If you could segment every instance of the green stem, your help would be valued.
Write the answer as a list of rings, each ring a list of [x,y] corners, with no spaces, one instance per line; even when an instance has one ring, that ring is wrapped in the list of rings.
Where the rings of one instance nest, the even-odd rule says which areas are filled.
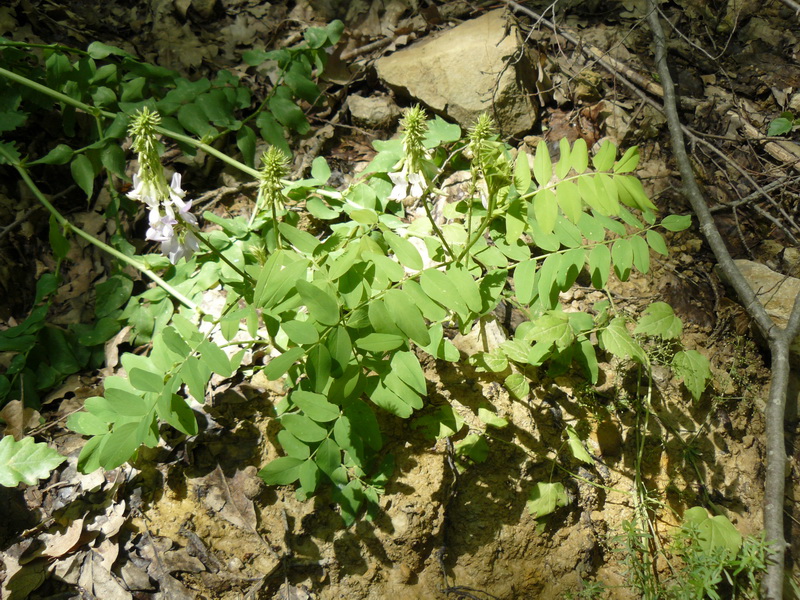
[[[210,251],[224,262],[247,282],[255,286],[255,281],[247,274],[236,266],[219,250],[210,243],[196,228],[192,227],[192,232]]]
[[[0,75],[15,82],[35,90],[92,115],[106,117],[113,120],[118,114],[107,111],[89,105],[11,71],[0,67]],[[182,134],[160,127],[154,129],[160,134],[175,140],[188,144],[209,154],[248,174],[257,179],[259,175],[258,171],[230,157],[209,145]]]
[[[490,224],[492,219],[495,206],[495,194],[490,194],[486,216],[482,221],[474,236],[470,239],[458,258],[456,262],[461,262],[475,243],[476,243],[484,233]]]
[[[275,233],[275,238],[276,250],[281,250],[280,234],[278,229],[278,225],[277,210],[275,199],[272,199],[271,206],[273,224],[273,228]]]
[[[195,303],[137,260],[126,255],[70,223],[47,199],[30,177],[26,169],[15,160],[0,146],[0,155],[16,168],[23,180],[39,201],[53,216],[56,220],[66,231],[72,230],[80,237],[123,262],[135,268],[147,276],[175,298],[193,311],[203,312]]]

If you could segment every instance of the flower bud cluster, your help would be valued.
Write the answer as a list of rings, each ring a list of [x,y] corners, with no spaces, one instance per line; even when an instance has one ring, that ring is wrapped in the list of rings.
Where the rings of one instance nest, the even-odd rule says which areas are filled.
[[[167,256],[172,264],[176,264],[181,258],[189,259],[199,246],[199,242],[193,230],[197,225],[197,218],[190,212],[192,200],[184,201],[185,193],[181,186],[181,176],[178,172],[173,175],[171,183],[167,184],[157,147],[156,128],[160,122],[159,115],[145,108],[134,116],[129,132],[133,139],[133,148],[138,153],[139,171],[133,175],[133,189],[127,194],[130,198],[143,202],[149,209],[149,227],[145,235],[146,239],[161,243],[161,253]]]
[[[419,199],[423,196],[427,183],[422,170],[422,161],[428,157],[423,145],[424,137],[428,129],[425,112],[417,105],[406,111],[401,122],[401,128],[403,132],[403,148],[405,156],[396,166],[399,170],[388,174],[393,184],[393,188],[389,200],[402,200],[409,196]]]

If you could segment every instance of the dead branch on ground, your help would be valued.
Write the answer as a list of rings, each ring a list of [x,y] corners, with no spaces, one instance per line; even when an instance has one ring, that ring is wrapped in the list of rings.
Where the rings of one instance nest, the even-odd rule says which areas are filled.
[[[784,565],[786,546],[783,529],[786,454],[784,434],[784,418],[789,372],[789,349],[792,341],[800,331],[800,295],[796,298],[786,329],[779,328],[772,320],[735,264],[715,224],[707,203],[697,184],[686,150],[682,128],[677,112],[675,88],[667,66],[665,37],[653,0],[648,0],[648,20],[653,31],[656,62],[664,91],[664,107],[667,117],[674,155],[679,167],[686,194],[700,223],[700,228],[712,249],[719,264],[748,313],[754,320],[768,341],[771,354],[771,384],[765,412],[767,461],[766,468],[764,526],[767,539],[771,544],[769,553],[770,563],[763,582],[766,600],[781,600],[783,596]]]

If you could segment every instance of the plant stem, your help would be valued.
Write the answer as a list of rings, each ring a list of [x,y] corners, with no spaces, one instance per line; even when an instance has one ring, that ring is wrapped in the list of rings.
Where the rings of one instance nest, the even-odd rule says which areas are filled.
[[[764,597],[768,600],[782,600],[783,594],[786,544],[783,525],[786,457],[784,428],[786,396],[789,376],[789,347],[800,331],[800,295],[796,298],[786,328],[782,329],[775,324],[733,260],[716,226],[706,201],[697,184],[686,150],[680,121],[677,111],[677,102],[673,81],[667,66],[665,37],[654,0],[648,0],[648,20],[654,35],[656,61],[664,93],[664,108],[671,136],[673,152],[679,167],[686,194],[699,221],[701,230],[709,243],[722,270],[747,311],[767,338],[771,355],[771,382],[765,411],[766,433],[766,466],[764,526],[767,541],[770,545],[767,571],[764,581]]]
[[[218,257],[239,275],[246,281],[252,285],[255,285],[255,281],[250,276],[233,264],[221,251],[216,248],[206,239],[204,235],[199,233],[199,231],[192,227],[192,232],[214,255]]]
[[[92,115],[106,117],[112,119],[116,117],[118,113],[109,112],[89,105],[11,71],[0,68],[0,75],[17,83],[21,84]],[[160,127],[154,129],[160,134],[170,138],[190,145],[211,155],[248,174],[257,179],[259,175],[258,171],[232,158],[209,145],[182,134]]]
[[[123,262],[135,268],[147,276],[176,299],[193,311],[203,312],[195,303],[137,260],[126,255],[70,223],[47,199],[30,177],[26,169],[21,165],[17,163],[0,147],[0,154],[11,164],[16,168],[23,180],[39,201],[53,216],[60,225],[66,230],[72,230],[80,237]]]

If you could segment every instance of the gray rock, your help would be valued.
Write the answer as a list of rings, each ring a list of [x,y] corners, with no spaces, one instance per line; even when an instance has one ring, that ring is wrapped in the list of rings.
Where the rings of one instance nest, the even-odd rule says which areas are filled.
[[[377,129],[387,129],[391,128],[400,116],[400,111],[396,104],[389,98],[385,96],[363,97],[355,95],[348,97],[347,102],[348,108],[351,114],[354,124]]]
[[[790,315],[796,298],[800,292],[800,279],[786,276],[776,272],[761,264],[747,260],[734,260],[737,266],[750,286],[764,305],[768,314],[778,326],[785,327]],[[800,360],[800,336],[793,341],[791,348],[792,359],[796,361]]]
[[[535,90],[534,75],[537,71],[519,38],[517,29],[506,22],[503,9],[499,9],[451,29],[432,39],[428,39],[376,61],[377,75],[395,92],[409,96],[423,103],[433,111],[459,123],[464,128],[471,126],[482,112],[487,112],[495,118],[503,134],[518,135],[528,132],[537,120],[539,107],[534,98]]]

